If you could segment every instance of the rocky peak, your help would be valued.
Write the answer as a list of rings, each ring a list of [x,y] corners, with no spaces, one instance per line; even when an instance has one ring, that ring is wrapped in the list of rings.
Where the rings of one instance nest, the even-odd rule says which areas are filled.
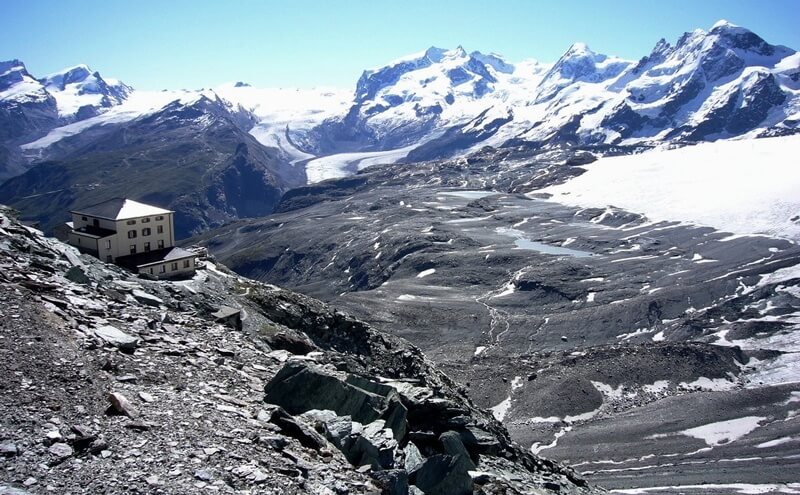
[[[4,76],[11,72],[27,72],[26,68],[23,62],[17,59],[5,61],[0,61],[0,77]]]
[[[68,84],[75,84],[83,82],[92,76],[97,79],[101,79],[99,73],[92,71],[86,64],[81,64],[76,66],[64,69],[60,71],[44,77],[41,81],[44,85],[56,88],[63,91]]]
[[[4,91],[15,84],[24,81],[27,77],[29,80],[33,79],[28,72],[23,62],[16,60],[13,60],[0,62],[0,91]]]
[[[582,82],[597,83],[617,76],[630,65],[629,61],[617,59],[593,52],[585,43],[579,42],[573,44],[546,73],[539,85],[539,94],[536,99],[536,103],[546,101],[552,98],[563,88],[574,82]]]
[[[509,74],[513,73],[515,68],[514,65],[509,63],[499,55],[494,53],[484,54],[478,51],[474,51],[470,53],[470,57],[487,66],[491,67],[497,72]]]

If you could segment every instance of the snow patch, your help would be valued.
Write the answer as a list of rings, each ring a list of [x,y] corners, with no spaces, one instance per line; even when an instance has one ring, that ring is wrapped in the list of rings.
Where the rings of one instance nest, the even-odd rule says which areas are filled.
[[[671,150],[658,150],[635,155],[603,158],[585,167],[587,172],[562,184],[535,191],[528,194],[549,193],[552,200],[584,207],[606,207],[611,197],[617,207],[644,214],[651,220],[679,220],[709,226],[736,234],[764,234],[800,240],[800,225],[789,220],[800,212],[800,171],[794,158],[800,155],[800,135],[773,138],[712,142]]]
[[[681,434],[705,441],[710,447],[714,447],[735,441],[750,433],[760,426],[760,422],[765,421],[767,417],[751,416],[712,423],[681,431]]]

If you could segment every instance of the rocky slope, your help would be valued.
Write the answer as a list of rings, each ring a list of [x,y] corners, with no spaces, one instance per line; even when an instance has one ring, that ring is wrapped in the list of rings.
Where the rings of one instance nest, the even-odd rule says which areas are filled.
[[[192,279],[173,282],[149,282],[88,257],[17,222],[9,209],[0,209],[0,364],[5,377],[0,396],[0,493],[88,492],[185,493],[440,493],[596,493],[568,468],[532,455],[512,443],[503,427],[467,399],[463,390],[438,370],[415,347],[307,297],[239,277],[208,260]]]

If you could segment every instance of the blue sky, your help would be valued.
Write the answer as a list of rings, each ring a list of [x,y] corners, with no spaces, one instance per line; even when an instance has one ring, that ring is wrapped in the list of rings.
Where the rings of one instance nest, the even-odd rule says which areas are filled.
[[[800,49],[800,0],[745,1],[741,0],[604,1],[464,0],[459,1],[437,0],[372,1],[352,0],[229,0],[225,1],[181,0],[1,0],[0,11],[0,60],[20,58],[37,77],[80,62],[141,89],[212,87],[224,82],[242,80],[257,86],[296,87],[333,86],[352,88],[363,69],[380,66],[395,58],[434,46],[501,53],[510,62],[531,58],[553,62],[575,41],[582,41],[598,52],[634,59],[642,58],[662,36],[673,44],[680,34],[698,27],[708,30],[720,17],[749,28],[770,42]]]

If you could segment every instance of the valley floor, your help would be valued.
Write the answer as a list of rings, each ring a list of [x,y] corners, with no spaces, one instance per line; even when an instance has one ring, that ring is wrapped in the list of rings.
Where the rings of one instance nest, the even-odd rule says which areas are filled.
[[[761,235],[739,235],[681,222],[652,219],[614,207],[574,207],[524,194],[550,184],[541,178],[561,169],[539,161],[491,157],[409,167],[388,167],[364,173],[359,186],[342,180],[343,195],[335,197],[336,183],[308,191],[303,203],[263,220],[242,223],[208,234],[205,241],[217,256],[243,274],[321,297],[380,327],[413,341],[469,390],[474,401],[502,419],[518,442],[540,454],[572,463],[590,479],[622,493],[796,493],[800,463],[800,375],[797,332],[800,321],[800,247],[792,241]]]

